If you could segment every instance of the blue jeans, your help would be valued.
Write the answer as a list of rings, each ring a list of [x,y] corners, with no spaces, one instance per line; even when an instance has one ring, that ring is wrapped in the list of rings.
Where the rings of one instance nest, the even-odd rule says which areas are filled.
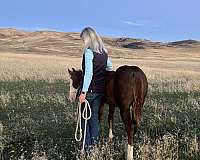
[[[83,149],[87,150],[91,147],[95,145],[98,142],[99,138],[99,121],[98,117],[99,109],[101,101],[101,100],[103,96],[102,94],[94,93],[87,93],[86,98],[88,101],[90,105],[92,114],[91,113],[91,118],[87,121],[86,132],[85,148]],[[82,117],[82,128],[84,134],[85,121]],[[83,105],[82,107],[82,112],[83,110]]]

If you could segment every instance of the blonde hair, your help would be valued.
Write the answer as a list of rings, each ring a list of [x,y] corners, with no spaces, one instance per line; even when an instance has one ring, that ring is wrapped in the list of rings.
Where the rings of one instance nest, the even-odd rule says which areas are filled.
[[[90,27],[87,27],[83,29],[80,35],[81,39],[85,40],[84,41],[84,51],[89,48],[90,49],[95,52],[100,53],[105,53],[103,52],[107,53],[107,50],[106,50],[102,40],[99,35],[95,32],[95,30]]]

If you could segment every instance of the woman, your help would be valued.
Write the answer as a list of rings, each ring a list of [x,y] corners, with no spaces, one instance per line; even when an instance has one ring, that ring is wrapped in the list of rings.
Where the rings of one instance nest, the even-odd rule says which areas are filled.
[[[102,41],[100,37],[95,31],[95,30],[90,27],[86,27],[88,28],[84,28],[80,35],[80,36],[84,43],[84,49],[82,62],[83,78],[80,89],[80,94],[79,99],[80,103],[82,103],[87,99],[91,107],[92,114],[90,119],[88,120],[86,129],[86,133],[85,148],[86,150],[97,143],[99,138],[99,128],[98,113],[100,105],[101,98],[103,97],[105,90],[105,76],[106,70],[112,70],[112,64],[109,58],[108,57],[107,50],[106,50]],[[82,120],[82,128],[84,131],[84,120]]]

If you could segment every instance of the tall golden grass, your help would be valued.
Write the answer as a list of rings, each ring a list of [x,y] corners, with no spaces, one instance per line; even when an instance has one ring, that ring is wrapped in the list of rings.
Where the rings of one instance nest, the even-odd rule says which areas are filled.
[[[200,93],[200,57],[197,53],[193,58],[190,54],[184,54],[175,56],[170,53],[160,54],[151,51],[149,56],[147,50],[143,56],[141,55],[143,51],[139,51],[128,57],[129,49],[126,50],[124,56],[118,57],[112,56],[112,61],[114,70],[122,65],[137,65],[144,71],[147,76],[149,83],[149,88],[147,101],[146,101],[144,110],[141,131],[137,134],[139,134],[140,139],[136,139],[135,148],[135,158],[144,160],[153,159],[159,160],[162,159],[179,159],[180,154],[186,155],[188,157],[193,157],[199,153],[199,134],[197,133],[197,129],[192,130],[188,127],[192,126],[192,116],[198,119],[200,99],[195,95]],[[0,82],[19,82],[24,83],[23,80],[34,81],[42,80],[46,82],[54,84],[57,80],[61,80],[67,83],[69,78],[68,76],[67,69],[73,67],[79,69],[81,68],[81,58],[63,56],[30,54],[2,53],[0,55]],[[46,95],[40,94],[33,95],[29,89],[24,88],[23,95],[17,95],[9,91],[0,91],[0,110],[5,111],[15,105],[21,109],[21,105],[25,108],[30,106],[24,106],[22,105],[28,104],[33,108],[32,103],[38,105],[45,104],[48,106],[39,106],[45,108],[47,111],[50,106],[52,114],[52,122],[58,123],[59,119],[58,118],[60,113],[56,113],[57,110],[51,108],[54,105],[67,107],[66,109],[62,110],[67,117],[63,119],[70,122],[73,118],[74,114],[66,104],[66,100],[63,94],[52,94],[51,91]],[[123,157],[126,140],[122,141],[118,140],[115,144],[111,145],[106,143],[102,145],[102,144],[89,155],[88,159],[112,159],[118,157]],[[157,131],[158,124],[165,131],[164,134],[152,140],[149,133],[151,129]],[[39,150],[34,146],[36,148],[33,153],[33,159],[48,159],[49,154]],[[168,132],[166,128],[172,129],[175,126],[179,128],[181,117],[184,117],[183,122],[190,125],[185,125],[180,127],[180,130],[186,130],[179,139],[180,133],[171,131]],[[4,140],[7,135],[3,135],[4,128],[3,123],[0,122],[0,154],[5,146]],[[37,124],[31,116],[31,114],[26,117],[22,118],[22,123],[33,124]],[[181,154],[180,152],[180,143],[186,144],[184,149],[181,148]],[[18,116],[23,116],[19,113],[16,113],[16,120]],[[65,155],[60,155],[61,159],[65,159]],[[19,129],[21,121],[19,121],[18,125]],[[49,152],[54,151],[51,147]],[[44,123],[49,123],[47,119]],[[117,152],[115,147],[119,148]],[[23,154],[20,158],[23,159]],[[43,122],[41,119],[41,125]],[[72,154],[78,154],[76,152]],[[184,96],[186,94],[186,99]]]

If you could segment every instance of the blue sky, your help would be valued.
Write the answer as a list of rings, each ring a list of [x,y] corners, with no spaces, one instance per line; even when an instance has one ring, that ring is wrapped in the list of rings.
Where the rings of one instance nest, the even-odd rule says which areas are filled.
[[[157,41],[172,41],[186,39],[193,39],[200,40],[200,0],[70,0],[1,0],[0,19],[0,28],[9,27],[30,30],[55,30],[68,32],[73,31],[80,32],[84,27],[89,26],[95,28],[98,33],[102,35],[117,37],[125,37],[142,38]]]

